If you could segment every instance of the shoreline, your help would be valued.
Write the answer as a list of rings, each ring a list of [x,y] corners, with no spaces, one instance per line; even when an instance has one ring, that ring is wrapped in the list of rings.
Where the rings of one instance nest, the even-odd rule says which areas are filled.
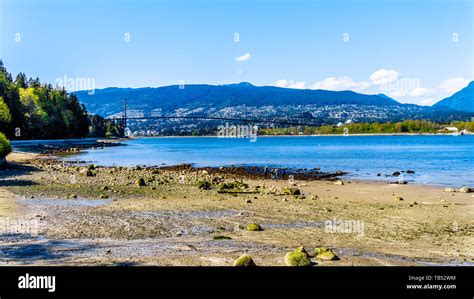
[[[306,135],[302,134],[292,135],[257,135],[257,138],[264,137],[322,137],[327,136],[332,137],[339,136],[343,137],[354,136],[469,136],[474,135],[474,133],[468,133],[456,135],[452,133],[355,133],[351,133],[347,135],[341,134],[318,134]],[[169,136],[134,136],[130,138],[130,140],[142,138],[208,138],[231,139],[249,139],[247,138],[225,137],[220,137],[216,135],[191,136],[189,135],[181,136],[171,135]]]
[[[52,154],[39,154],[14,151],[7,156],[7,161],[12,163],[25,162],[35,159],[46,159],[59,161],[60,157]],[[394,183],[390,183],[385,180],[367,179],[356,177],[350,177],[351,173],[341,174],[337,174],[335,173],[329,177],[333,177],[333,181],[338,179],[360,183],[367,183],[383,185],[404,185],[406,184]],[[177,169],[188,168],[189,164],[177,164],[175,165],[145,166],[143,168],[153,168],[166,170],[167,169]],[[439,190],[448,188],[450,186],[438,184],[426,184],[413,182],[413,183],[407,182],[408,185],[431,188]],[[197,167],[189,166],[191,168],[195,170],[202,171],[202,170],[207,171],[210,169],[218,171],[214,173],[219,173],[219,167]],[[243,166],[229,167],[221,166],[224,172],[232,168],[236,169],[251,168],[254,166]],[[108,168],[122,167],[125,168],[135,168],[130,166],[122,166],[118,165],[114,166],[106,166],[98,165],[99,167]],[[466,185],[460,185],[454,188],[458,189]],[[392,179],[396,181],[396,176]],[[79,163],[85,165],[86,163]],[[76,163],[70,163],[76,165]],[[345,176],[349,174],[349,177]]]
[[[59,143],[63,142],[75,144],[85,144],[88,142],[93,141],[106,144],[113,144],[135,139],[150,138],[207,138],[230,139],[245,139],[247,138],[225,137],[220,137],[216,135],[204,135],[200,136],[184,135],[183,136],[175,135],[164,136],[158,135],[160,136],[133,136],[126,138],[90,138],[52,139],[43,139],[21,140],[9,140],[13,145],[18,144],[16,145],[26,144],[34,142],[45,143]],[[270,135],[266,134],[262,135],[257,135],[257,138],[264,137],[322,137],[327,136],[331,137],[366,136],[457,136],[474,136],[474,133],[455,134],[451,133],[350,133],[346,135],[342,134],[314,134],[308,135],[308,134]]]
[[[291,174],[296,175],[295,179],[323,179],[328,178],[334,180],[340,178],[346,180],[350,180],[364,182],[380,182],[386,184],[406,184],[442,188],[453,187],[457,189],[466,186],[472,188],[473,186],[462,184],[424,183],[410,181],[414,178],[409,177],[401,182],[398,182],[399,176],[393,176],[388,173],[378,175],[380,173],[367,177],[342,170],[331,172],[321,172],[319,168],[296,168],[267,165],[267,169],[280,169],[289,172],[287,175]],[[65,163],[77,165],[85,165],[91,163],[88,161],[72,161],[60,160],[64,156],[80,154],[81,150],[92,149],[96,148],[87,143],[82,143],[82,148],[75,150],[69,150],[71,145],[75,145],[74,140],[70,139],[71,143],[67,146],[59,150],[42,152],[38,153],[38,148],[29,149],[27,148],[23,151],[19,151],[16,147],[7,157],[7,161],[14,162],[23,162],[34,159],[53,159]],[[184,166],[195,169],[208,170],[215,172],[219,172],[219,168],[223,171],[236,170],[242,174],[246,172],[249,175],[253,168],[262,170],[265,166],[247,165],[243,164],[235,165],[207,166],[201,166],[197,167],[190,163],[179,163],[167,165],[160,164],[152,165],[139,165],[143,167],[150,167],[162,169],[178,169]],[[113,139],[110,146],[127,145],[123,142],[134,139],[120,140]],[[323,177],[317,176],[311,177],[311,173],[315,170]],[[98,164],[98,166],[111,168],[121,165],[102,165]],[[408,170],[397,170],[403,175]],[[167,137],[140,137],[143,138],[169,138]],[[45,140],[43,144],[48,144],[49,140]],[[104,142],[101,140],[93,139],[97,142]],[[290,137],[302,137],[300,136],[287,136]],[[180,137],[170,137],[174,139]],[[104,146],[96,149],[108,147]],[[123,165],[121,167],[131,167]],[[305,177],[309,172],[309,177]]]
[[[19,152],[37,154],[52,154],[73,153],[77,153],[84,149],[99,148],[103,148],[115,146],[124,146],[123,142],[125,139],[86,138],[85,138],[83,139],[56,139],[34,140],[14,140],[10,141],[12,148],[14,152]]]
[[[474,261],[474,245],[469,224],[474,214],[472,194],[445,192],[442,188],[414,185],[397,185],[348,179],[336,180],[295,180],[292,184],[285,180],[273,180],[243,173],[220,172],[186,167],[90,167],[64,164],[50,156],[43,158],[32,156],[32,160],[18,159],[17,166],[7,171],[0,171],[1,190],[5,190],[26,219],[37,219],[40,239],[19,237],[0,246],[0,250],[6,250],[14,243],[28,250],[28,244],[42,244],[53,257],[37,256],[8,263],[15,265],[26,261],[36,265],[61,264],[106,265],[133,263],[138,265],[227,266],[243,252],[250,253],[258,265],[282,266],[285,253],[301,245],[309,249],[319,246],[329,247],[340,257],[340,261],[322,261],[313,259],[317,266],[392,265],[425,265],[430,263],[446,265],[471,265]],[[325,228],[328,221],[362,222],[363,231],[349,233],[332,233]],[[249,223],[260,223],[264,231],[251,232],[244,230]],[[456,230],[452,231],[453,220],[458,224]],[[229,239],[217,240],[222,236]]]

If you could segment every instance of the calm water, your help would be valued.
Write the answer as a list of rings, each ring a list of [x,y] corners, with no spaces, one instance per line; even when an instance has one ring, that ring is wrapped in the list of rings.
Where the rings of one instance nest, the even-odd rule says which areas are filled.
[[[319,136],[297,137],[259,137],[256,142],[251,142],[247,139],[224,139],[204,137],[200,138],[144,138],[127,141],[127,146],[85,151],[78,155],[66,158],[68,160],[81,160],[107,166],[116,165],[128,166],[139,165],[171,165],[189,163],[199,166],[256,165],[295,168],[311,168],[318,167],[323,171],[335,171],[339,170],[350,172],[349,177],[362,179],[395,180],[386,176],[396,171],[411,170],[415,171],[414,175],[404,174],[403,179],[415,183],[440,185],[461,186],[466,185],[474,187],[474,136]]]

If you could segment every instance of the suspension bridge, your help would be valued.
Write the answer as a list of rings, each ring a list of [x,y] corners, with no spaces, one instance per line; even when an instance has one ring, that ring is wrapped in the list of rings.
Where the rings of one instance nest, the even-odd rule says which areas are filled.
[[[120,117],[111,118],[115,123],[120,125],[123,129],[127,128],[127,122],[130,120],[165,120],[180,119],[203,120],[212,120],[233,122],[237,122],[251,124],[259,124],[263,123],[280,125],[287,126],[318,126],[322,123],[317,123],[315,119],[312,123],[309,118],[296,117],[292,117],[291,120],[273,119],[244,118],[238,117],[228,117],[206,116],[198,116],[194,115],[190,116],[177,116],[173,115],[169,116],[154,116],[132,117],[127,116],[127,104],[126,99],[123,99],[122,104],[122,112]]]

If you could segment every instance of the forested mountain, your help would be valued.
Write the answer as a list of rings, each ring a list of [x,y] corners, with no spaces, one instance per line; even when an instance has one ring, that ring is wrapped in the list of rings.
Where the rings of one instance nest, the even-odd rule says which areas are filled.
[[[437,107],[445,107],[460,111],[474,112],[474,81],[471,81],[468,86],[457,92],[451,96],[440,101],[433,106]]]
[[[88,110],[106,117],[121,117],[123,97],[127,99],[128,116],[134,117],[167,116],[198,116],[255,119],[267,119],[293,121],[303,118],[312,124],[322,125],[348,121],[361,122],[396,122],[410,119],[449,123],[456,120],[468,120],[473,113],[455,111],[446,107],[429,107],[410,104],[402,104],[382,94],[378,95],[368,95],[347,91],[306,90],[283,88],[268,86],[258,87],[248,83],[244,82],[239,84],[219,85],[215,86],[202,84],[178,86],[178,85],[155,88],[110,88],[95,90],[92,95],[87,91],[80,91],[75,93]],[[170,121],[129,121],[128,125],[131,130],[167,130],[170,134],[212,129],[217,123],[216,121],[174,119]]]
[[[99,135],[104,136],[106,132],[90,131],[91,119],[85,108],[78,100],[76,95],[67,93],[65,89],[54,88],[49,84],[42,84],[38,78],[34,79],[28,79],[22,72],[15,77],[15,81],[8,72],[0,59],[0,132],[3,132],[9,139],[36,139],[59,138],[78,138],[90,135],[94,136]],[[96,127],[105,127],[111,130],[115,129],[110,122],[98,117],[93,119]]]
[[[173,112],[177,109],[189,107],[209,107],[218,108],[243,105],[259,107],[263,106],[308,105],[338,105],[343,104],[356,105],[397,106],[401,104],[392,99],[375,95],[360,94],[350,91],[302,90],[268,86],[258,87],[246,82],[237,84],[221,85],[210,85],[200,84],[180,86],[176,85],[156,88],[109,88],[97,90],[91,95],[86,91],[81,91],[76,93],[80,100],[90,110],[102,115],[114,114],[121,111],[121,101],[125,97],[132,108],[142,108],[146,110],[160,109],[165,112]]]

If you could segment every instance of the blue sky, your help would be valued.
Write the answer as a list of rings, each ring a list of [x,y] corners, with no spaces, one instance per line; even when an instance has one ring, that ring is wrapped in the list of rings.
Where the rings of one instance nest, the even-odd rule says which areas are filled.
[[[383,92],[400,101],[427,105],[452,94],[474,79],[474,0],[406,0],[390,1],[360,0],[294,1],[234,0],[114,1],[0,0],[0,57],[11,73],[25,72],[29,76],[54,84],[58,78],[93,78],[96,89],[113,86],[126,87],[162,86],[183,83],[225,84],[246,81],[258,86],[273,85],[282,87],[341,90],[347,89],[369,94]]]

